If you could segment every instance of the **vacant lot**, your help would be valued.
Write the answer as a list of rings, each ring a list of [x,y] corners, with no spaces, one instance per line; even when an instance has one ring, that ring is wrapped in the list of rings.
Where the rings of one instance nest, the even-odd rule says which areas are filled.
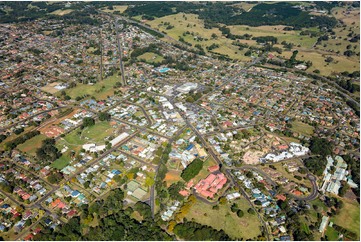
[[[42,90],[51,94],[53,94],[59,91],[58,89],[54,88],[56,85],[61,84],[58,82],[52,82],[54,83],[49,83],[49,84],[41,88],[41,90]]]
[[[99,143],[104,143],[104,138],[108,137],[108,136],[112,135],[112,134],[114,130],[109,123],[110,122],[104,121],[103,122],[99,122],[92,126],[84,129],[81,135],[81,139],[84,139],[88,141],[92,141],[96,143],[101,142]]]
[[[78,153],[81,149],[83,144],[90,143],[103,144],[105,143],[104,139],[112,134],[114,130],[111,126],[106,120],[102,122],[97,122],[94,126],[88,127],[83,130],[79,133],[80,129],[77,129],[68,134],[64,137],[59,139],[56,145],[59,150],[63,149],[65,145],[69,149],[58,159],[52,163],[52,167],[59,169],[61,169],[67,165],[71,160],[70,156],[72,150]]]
[[[46,139],[47,137],[44,135],[40,134],[28,140],[24,143],[19,145],[18,148],[20,150],[23,152],[27,153],[30,155],[35,156],[36,154],[36,150],[41,147],[42,143],[42,141]]]
[[[167,172],[164,180],[165,182],[166,180],[167,186],[171,186],[170,185],[179,181],[183,181],[181,177],[180,176],[181,172],[173,170],[171,170]]]
[[[191,208],[189,212],[186,217],[189,220],[193,219],[197,222],[201,224],[212,226],[214,228],[219,230],[222,229],[233,239],[241,238],[246,239],[253,239],[258,236],[260,232],[259,228],[260,224],[257,215],[251,215],[247,213],[249,206],[246,200],[242,198],[237,201],[238,207],[244,212],[244,216],[240,218],[234,213],[230,209],[230,204],[223,205],[219,205],[219,210],[212,209],[213,206],[205,203],[198,200]],[[220,222],[220,218],[222,218],[222,222]]]
[[[293,121],[291,130],[294,132],[296,132],[306,136],[311,136],[313,133],[314,127],[311,126],[305,123],[298,121]]]

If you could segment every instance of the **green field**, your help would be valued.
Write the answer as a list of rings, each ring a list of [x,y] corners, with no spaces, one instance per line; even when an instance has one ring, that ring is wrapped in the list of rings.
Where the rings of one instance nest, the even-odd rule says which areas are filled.
[[[110,10],[107,8],[102,9],[102,11],[107,12],[114,13],[112,12],[119,11],[121,13],[122,13],[129,7],[125,5],[114,5],[112,10]]]
[[[71,160],[69,154],[66,154],[69,152],[64,153],[59,159],[58,159],[53,162],[50,166],[52,167],[60,170],[69,164]]]
[[[344,207],[341,209],[340,214],[336,215],[334,219],[334,223],[347,229],[357,234],[359,239],[360,237],[360,206],[357,202],[344,199],[342,199],[344,203]]]
[[[250,60],[250,57],[243,56],[246,50],[239,51],[237,46],[232,45],[233,40],[223,37],[219,29],[218,28],[206,29],[204,27],[204,21],[198,18],[198,16],[194,14],[188,14],[178,13],[155,19],[156,20],[148,21],[146,22],[154,28],[167,33],[171,37],[177,40],[181,37],[187,42],[192,44],[193,48],[195,44],[200,44],[207,53],[206,48],[214,43],[219,45],[219,48],[215,48],[213,52],[229,55],[231,58],[246,61]],[[169,22],[175,28],[167,29],[167,25],[162,24],[165,22]],[[215,34],[218,36],[216,39],[212,39],[210,35]],[[194,37],[200,37],[204,39],[201,41]],[[191,34],[183,35],[188,30]]]
[[[103,122],[98,122],[93,126],[85,128],[82,133],[81,138],[82,139],[90,140],[97,143],[98,142],[104,142],[104,138],[108,137],[108,136],[112,135],[114,129],[112,127],[107,121],[101,121]]]
[[[236,213],[231,212],[229,204],[223,205],[219,205],[219,210],[212,209],[212,205],[205,204],[205,203],[198,200],[191,208],[189,212],[185,217],[189,220],[193,219],[198,223],[211,226],[214,228],[219,230],[222,229],[233,239],[239,238],[248,239],[255,239],[260,233],[259,225],[261,225],[258,219],[257,215],[251,215],[247,213],[249,206],[248,202],[244,199],[239,199],[237,202],[239,208],[244,212],[244,216],[241,218],[237,217]]]
[[[311,126],[302,122],[298,121],[294,121],[291,123],[292,125],[291,131],[296,132],[306,136],[311,136],[313,133],[314,127]]]
[[[18,145],[18,149],[22,151],[23,152],[27,153],[30,155],[35,156],[36,154],[36,150],[41,147],[42,143],[42,141],[46,139],[48,137],[44,136],[46,135],[40,134],[26,141],[25,143]]]
[[[94,125],[93,126],[84,128],[81,132],[81,134],[77,134],[80,129],[77,129],[73,131],[64,137],[63,140],[60,140],[59,144],[64,144],[70,147],[75,146],[79,146],[88,143],[97,143],[104,144],[104,139],[112,134],[113,130],[113,129],[110,124],[106,121],[101,121],[103,122],[98,122]]]
[[[113,85],[114,87],[115,83],[120,81],[121,77],[116,74],[112,76],[105,79],[104,80],[93,85],[83,84],[77,84],[77,86],[73,88],[67,89],[65,90],[67,95],[68,95],[73,99],[74,99],[79,96],[90,95],[88,96],[93,96],[97,99],[102,100],[100,99],[105,99],[106,97],[114,94],[114,90]]]
[[[157,54],[151,52],[147,52],[137,57],[138,60],[144,60],[148,63],[158,63],[164,60],[165,59],[161,56],[160,56]]]
[[[77,132],[81,129],[77,129],[68,134],[64,137],[58,140],[56,146],[60,151],[64,146],[68,146],[68,150],[60,158],[53,162],[51,166],[56,168],[61,169],[67,165],[68,165],[71,160],[70,157],[71,150],[74,150],[75,152],[79,152],[83,144],[89,143],[104,144],[104,139],[112,134],[114,129],[111,126],[108,121],[101,121],[103,122],[98,122],[94,125],[90,127],[85,128],[81,131],[81,135]]]
[[[330,241],[337,241],[339,236],[338,232],[335,229],[331,227],[328,226],[326,227],[327,229],[325,233],[325,236],[327,236],[327,240]]]
[[[228,26],[230,29],[232,34],[242,35],[246,34],[250,34],[254,37],[265,36],[273,36],[277,38],[279,43],[285,41],[288,43],[292,43],[297,46],[300,45],[306,48],[311,48],[318,38],[316,37],[301,36],[299,33],[302,31],[283,31],[284,25],[268,26],[264,26],[254,27],[243,25],[235,25],[233,26]],[[256,45],[256,41],[252,40],[253,44]],[[244,40],[239,40],[242,42]]]

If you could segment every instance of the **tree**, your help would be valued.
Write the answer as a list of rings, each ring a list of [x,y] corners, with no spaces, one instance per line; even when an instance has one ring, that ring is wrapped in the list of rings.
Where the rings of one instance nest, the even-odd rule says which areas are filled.
[[[109,121],[111,119],[111,115],[109,113],[105,112],[100,112],[98,115],[100,121]]]
[[[343,181],[341,182],[342,186],[339,191],[339,195],[342,197],[345,195],[349,188],[349,184],[348,186],[347,182]]]
[[[179,191],[183,189],[184,187],[184,183],[180,181],[176,183],[174,183],[168,188],[168,192],[170,197],[175,200],[179,200],[179,201],[183,200],[183,197],[180,193],[179,195]]]
[[[253,208],[249,208],[247,211],[248,213],[253,215],[256,214],[255,210]]]
[[[200,171],[203,167],[203,161],[197,158],[194,160],[182,171],[181,176],[186,182],[187,182],[196,176]]]
[[[237,216],[240,218],[244,216],[244,212],[243,211],[239,209],[237,212]]]
[[[95,124],[95,120],[93,118],[89,117],[85,117],[84,119],[83,117],[83,125],[84,127],[93,126]]]
[[[238,205],[234,203],[233,203],[231,207],[231,211],[234,213],[238,211]]]

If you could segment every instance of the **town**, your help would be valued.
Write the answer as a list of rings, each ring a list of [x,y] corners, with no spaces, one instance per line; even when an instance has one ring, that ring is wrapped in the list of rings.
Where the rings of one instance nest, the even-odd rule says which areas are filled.
[[[52,240],[51,231],[65,231],[66,226],[80,220],[84,231],[101,228],[104,219],[113,214],[109,203],[113,203],[140,226],[149,219],[165,234],[192,241],[181,233],[188,226],[205,226],[214,233],[224,233],[229,240],[359,240],[359,170],[360,120],[359,115],[338,92],[334,86],[295,71],[282,72],[262,65],[262,60],[271,58],[265,53],[248,62],[233,62],[196,53],[182,43],[171,43],[158,36],[152,28],[135,23],[124,17],[107,11],[97,11],[92,18],[98,23],[85,26],[80,22],[70,23],[56,18],[39,19],[22,23],[0,23],[1,40],[0,103],[0,237],[5,240]],[[70,240],[75,237],[55,237],[64,240]],[[85,11],[93,11],[90,4]],[[118,195],[122,200],[113,201]],[[98,207],[105,203],[109,207]],[[345,223],[356,223],[349,227]],[[109,240],[108,236],[98,240]],[[122,240],[126,237],[113,237]]]

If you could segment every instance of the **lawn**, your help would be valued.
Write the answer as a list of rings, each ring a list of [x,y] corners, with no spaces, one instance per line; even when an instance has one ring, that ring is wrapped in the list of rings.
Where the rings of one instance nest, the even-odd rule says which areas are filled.
[[[81,131],[79,128],[73,131],[64,137],[63,140],[66,142],[60,142],[68,146],[78,146],[82,145],[86,143],[99,143],[104,144],[104,139],[112,134],[113,130],[113,129],[110,124],[106,121],[101,121],[103,122],[98,122],[94,125],[90,127],[85,128]],[[82,132],[79,136],[78,131]]]
[[[240,218],[235,214],[237,213],[232,213],[230,209],[230,204],[220,205],[218,210],[212,209],[212,205],[205,204],[205,203],[198,200],[191,208],[189,212],[185,217],[189,220],[193,219],[198,223],[211,226],[218,230],[222,229],[233,239],[239,238],[248,239],[253,239],[260,234],[259,226],[261,225],[258,219],[257,215],[252,215],[247,213],[249,206],[248,202],[242,198],[237,201],[239,208],[244,212],[244,216]],[[222,218],[222,222],[220,222],[220,218]]]
[[[158,63],[164,60],[165,59],[161,56],[157,54],[151,52],[147,52],[137,57],[138,60],[144,60],[148,63]]]
[[[96,143],[101,142],[99,143],[103,143],[105,138],[113,134],[114,129],[112,127],[107,121],[101,121],[103,122],[98,122],[94,125],[90,127],[85,128],[82,133],[81,136],[81,138],[86,140],[88,143],[88,141],[92,141]]]
[[[298,121],[294,121],[291,123],[292,125],[291,131],[296,132],[306,136],[311,136],[313,133],[314,129],[315,128],[305,123]]]
[[[327,240],[330,241],[337,241],[339,236],[338,232],[333,228],[328,226],[326,228],[328,229],[326,230],[325,235],[327,236]]]
[[[59,170],[60,170],[65,167],[69,164],[71,160],[69,154],[67,154],[67,152],[65,153],[58,159],[53,162],[50,166]]]
[[[100,81],[93,85],[83,84],[77,84],[77,86],[73,88],[67,89],[65,90],[67,94],[68,95],[73,99],[74,99],[78,96],[82,96],[86,95],[93,96],[97,99],[101,100],[106,98],[106,97],[114,94],[114,90],[113,86],[114,86],[116,82],[120,82],[121,78],[121,77],[116,74],[115,75],[108,77],[102,81]]]
[[[25,143],[18,145],[18,149],[22,151],[23,152],[27,153],[30,155],[35,156],[36,154],[36,150],[41,147],[42,143],[42,141],[46,139],[47,137],[44,135],[40,134],[26,141]]]
[[[341,200],[344,202],[344,207],[341,209],[340,214],[336,215],[334,219],[335,224],[336,224],[345,228],[355,233],[360,237],[360,206],[357,202],[344,199]]]
[[[60,150],[64,148],[64,146],[68,146],[68,150],[60,158],[53,162],[51,166],[56,168],[61,169],[67,165],[68,165],[71,160],[70,157],[71,150],[74,150],[76,152],[80,151],[82,145],[87,143],[91,143],[104,144],[104,138],[110,136],[114,130],[111,126],[106,120],[101,122],[97,122],[94,126],[88,127],[82,130],[81,134],[78,134],[79,128],[71,132],[64,137],[58,140],[56,144],[57,148]]]

